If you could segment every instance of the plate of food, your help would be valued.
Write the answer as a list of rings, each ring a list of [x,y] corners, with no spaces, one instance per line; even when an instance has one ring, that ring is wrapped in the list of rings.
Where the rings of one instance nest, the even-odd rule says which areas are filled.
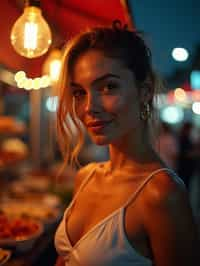
[[[33,245],[35,242],[43,232],[43,224],[38,221],[29,218],[19,217],[9,216],[4,213],[0,213],[0,247],[7,247],[16,248],[16,250],[21,251],[26,251],[30,249]]]
[[[61,210],[57,208],[53,208],[48,206],[47,204],[41,203],[36,202],[36,203],[27,201],[23,202],[19,200],[20,201],[9,201],[0,205],[0,209],[6,214],[10,216],[11,215],[19,216],[20,217],[33,219],[38,221],[44,224],[45,228],[55,223],[60,220],[61,214]]]
[[[0,266],[4,265],[8,260],[11,256],[11,251],[9,250],[4,249],[0,248]]]

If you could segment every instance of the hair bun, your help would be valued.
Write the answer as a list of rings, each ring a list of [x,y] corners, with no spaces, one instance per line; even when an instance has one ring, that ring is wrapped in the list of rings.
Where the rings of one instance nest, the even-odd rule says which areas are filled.
[[[122,22],[119,20],[114,20],[112,23],[112,28],[117,31],[121,31],[126,30],[128,29],[128,25],[126,24],[122,25]]]

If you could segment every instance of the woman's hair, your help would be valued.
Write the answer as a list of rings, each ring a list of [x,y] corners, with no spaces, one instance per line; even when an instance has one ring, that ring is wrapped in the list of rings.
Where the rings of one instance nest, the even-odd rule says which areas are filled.
[[[65,159],[65,164],[69,163],[72,165],[78,163],[77,157],[84,142],[84,135],[82,126],[76,115],[74,105],[73,98],[69,89],[69,83],[73,68],[76,61],[80,55],[92,49],[100,51],[107,57],[118,59],[126,67],[133,72],[138,89],[148,85],[155,95],[156,87],[160,87],[157,77],[153,72],[151,60],[151,53],[140,34],[136,31],[129,30],[126,25],[123,27],[120,21],[114,21],[111,27],[95,27],[79,34],[69,42],[67,44],[63,52],[62,64],[58,87],[59,103],[57,115],[58,141],[59,140],[61,151]],[[73,134],[74,128],[75,127],[78,135],[75,141],[73,141]],[[152,110],[152,99],[149,103]]]

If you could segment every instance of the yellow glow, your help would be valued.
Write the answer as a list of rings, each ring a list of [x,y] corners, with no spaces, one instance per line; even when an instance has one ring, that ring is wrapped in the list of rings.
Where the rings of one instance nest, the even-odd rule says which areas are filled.
[[[24,77],[26,77],[26,73],[23,71],[19,71],[15,74],[14,78],[17,83],[19,80],[26,78]]]
[[[50,79],[48,75],[46,75],[42,76],[42,78],[40,80],[40,86],[43,88],[48,87],[50,84]]]
[[[24,48],[27,49],[31,49],[35,50],[37,47],[37,40],[38,28],[37,24],[36,24],[32,22],[27,22],[25,23],[24,34]]]
[[[185,91],[181,88],[176,88],[178,89],[175,89],[174,95],[176,100],[180,102],[184,102],[187,101],[187,96]]]
[[[46,53],[52,41],[51,32],[49,27],[47,23],[44,19],[40,8],[33,6],[28,6],[24,8],[24,13],[17,19],[12,28],[10,37],[12,45],[16,52],[25,57],[29,58],[33,58],[38,57]]]
[[[23,78],[21,78],[21,79],[17,81],[17,87],[20,88],[24,88],[25,84],[27,78],[25,77]]]
[[[30,77],[28,80],[27,78],[24,84],[24,88],[27,90],[31,90],[33,87],[33,81]]]
[[[35,89],[36,90],[41,88],[41,84],[40,80],[42,79],[38,78],[35,78],[33,81],[33,89]]]
[[[61,64],[62,54],[61,50],[57,49],[52,49],[54,50],[51,50],[43,65],[43,71],[42,69],[43,74],[48,75],[50,78],[51,82],[51,86],[55,86],[55,85],[58,80],[60,72]]]
[[[15,75],[15,79],[17,83],[17,87],[19,88],[23,88],[27,90],[31,90],[32,89],[36,90],[42,88],[49,87],[51,84],[51,80],[49,76],[48,75],[44,75],[41,77],[33,78],[35,79],[29,78],[27,77],[25,72],[23,71],[18,71]]]
[[[59,76],[61,65],[61,60],[57,59],[54,59],[50,64],[50,77],[53,82],[57,81]]]

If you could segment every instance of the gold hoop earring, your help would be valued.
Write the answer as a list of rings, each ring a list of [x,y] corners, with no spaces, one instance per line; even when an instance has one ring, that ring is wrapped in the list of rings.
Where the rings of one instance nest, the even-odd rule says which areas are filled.
[[[140,113],[140,116],[141,120],[146,121],[151,117],[151,114],[150,107],[149,103],[144,103],[143,105],[143,109]]]

